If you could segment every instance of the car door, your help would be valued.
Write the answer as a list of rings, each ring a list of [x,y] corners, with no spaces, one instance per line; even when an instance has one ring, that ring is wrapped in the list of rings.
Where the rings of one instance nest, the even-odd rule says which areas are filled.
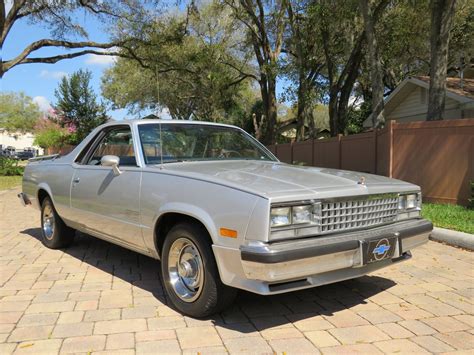
[[[82,159],[73,164],[75,170],[71,185],[71,208],[75,215],[74,220],[84,229],[98,236],[142,249],[144,245],[141,231],[139,203],[140,197],[141,168],[137,166],[137,162],[131,129],[129,125],[108,127],[96,139]],[[120,158],[119,168],[122,174],[116,175],[111,167],[101,166],[101,158],[106,155],[114,155]]]

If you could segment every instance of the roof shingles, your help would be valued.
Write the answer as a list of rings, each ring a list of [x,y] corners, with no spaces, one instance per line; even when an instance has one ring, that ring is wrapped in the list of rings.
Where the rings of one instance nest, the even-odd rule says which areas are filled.
[[[461,78],[449,77],[446,80],[447,91],[448,90],[459,95],[468,97],[474,100],[474,79],[463,79],[461,88]],[[416,76],[415,78],[429,84],[430,80],[429,76]]]

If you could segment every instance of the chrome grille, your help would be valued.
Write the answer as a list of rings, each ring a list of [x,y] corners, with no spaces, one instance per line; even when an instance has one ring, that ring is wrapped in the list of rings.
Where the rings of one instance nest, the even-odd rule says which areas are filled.
[[[343,231],[374,226],[390,223],[395,221],[397,215],[398,203],[398,195],[388,194],[390,195],[380,195],[370,196],[363,199],[357,198],[352,198],[334,201],[322,201],[318,209],[320,208],[319,212],[320,218],[319,222],[321,234]]]

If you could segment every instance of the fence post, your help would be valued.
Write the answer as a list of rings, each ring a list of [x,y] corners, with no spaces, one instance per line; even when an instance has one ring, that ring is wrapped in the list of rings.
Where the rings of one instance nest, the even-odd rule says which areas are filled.
[[[293,158],[294,156],[293,152],[294,146],[294,141],[291,141],[290,146],[291,150],[290,148],[290,164],[292,164],[293,166],[294,162]]]
[[[339,156],[338,161],[339,159],[338,168],[341,169],[342,169],[342,134],[338,134],[337,139],[338,137],[338,148],[339,152],[338,153]]]
[[[393,176],[393,135],[394,125],[393,120],[389,120],[388,124],[389,124],[388,130],[389,138],[389,175],[388,177],[392,178]]]
[[[374,174],[377,174],[377,169],[378,149],[377,142],[378,130],[375,126],[374,128]]]

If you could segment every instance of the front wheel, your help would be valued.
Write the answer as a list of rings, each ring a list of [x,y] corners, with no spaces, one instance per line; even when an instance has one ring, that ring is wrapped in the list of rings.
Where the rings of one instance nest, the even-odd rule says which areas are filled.
[[[201,226],[184,223],[177,225],[170,230],[166,237],[163,247],[161,262],[162,271],[166,293],[174,306],[181,312],[194,317],[205,317],[222,310],[232,303],[237,291],[225,285],[221,282],[207,232]]]
[[[74,241],[75,230],[66,226],[57,213],[50,198],[46,197],[43,201],[41,207],[42,242],[47,248],[56,249],[63,248],[68,246]]]

